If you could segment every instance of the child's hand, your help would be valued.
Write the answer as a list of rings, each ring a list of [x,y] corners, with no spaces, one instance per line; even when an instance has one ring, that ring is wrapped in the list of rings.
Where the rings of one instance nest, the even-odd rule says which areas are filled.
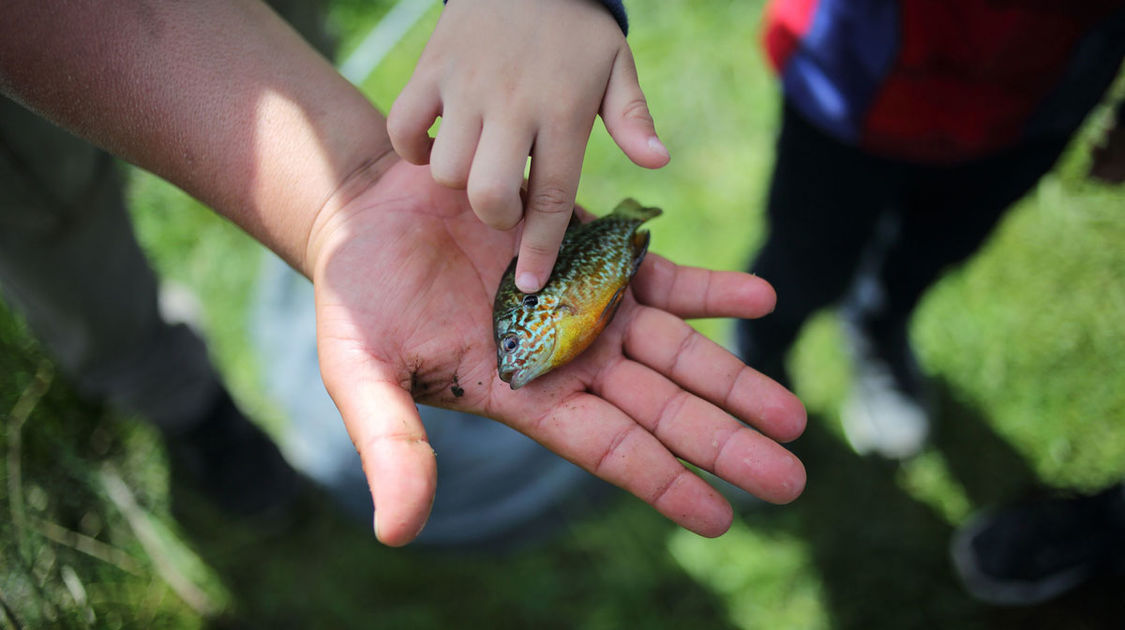
[[[526,202],[526,220],[520,245],[516,284],[524,292],[538,291],[547,280],[572,213],[585,147],[596,115],[600,112],[607,130],[628,157],[642,167],[657,168],[667,163],[669,154],[657,137],[637,76],[632,56],[619,25],[601,4],[593,0],[450,0],[411,78],[389,113],[388,130],[396,152],[412,163],[429,163],[434,180],[451,188],[466,188],[474,212],[489,226],[503,230],[514,228],[525,215],[520,193],[527,157],[532,156]],[[430,140],[427,131],[439,114],[443,120],[436,139]]]

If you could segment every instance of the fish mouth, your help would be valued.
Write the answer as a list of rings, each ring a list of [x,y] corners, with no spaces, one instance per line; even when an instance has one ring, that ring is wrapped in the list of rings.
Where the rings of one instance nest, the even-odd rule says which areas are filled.
[[[519,369],[509,368],[499,372],[500,379],[509,384],[512,390],[516,390],[527,384],[533,377],[531,371],[525,368]]]
[[[513,356],[506,356],[499,348],[497,352],[497,368],[500,379],[509,384],[512,390],[519,389],[533,380],[551,370],[550,359],[553,355],[557,341],[555,332],[552,327],[545,339],[541,340],[542,346],[537,350],[536,355],[526,362],[516,360]],[[521,332],[521,335],[525,341],[530,336],[525,333]],[[497,341],[504,335],[498,331],[496,336]]]

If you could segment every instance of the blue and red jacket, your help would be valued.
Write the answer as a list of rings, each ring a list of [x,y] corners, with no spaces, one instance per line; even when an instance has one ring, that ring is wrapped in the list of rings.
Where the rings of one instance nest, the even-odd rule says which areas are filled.
[[[773,0],[766,12],[763,40],[767,55],[781,78],[785,98],[811,122],[836,138],[883,156],[925,163],[948,163],[985,156],[1038,138],[1069,138],[1114,79],[1125,56],[1125,0]]]

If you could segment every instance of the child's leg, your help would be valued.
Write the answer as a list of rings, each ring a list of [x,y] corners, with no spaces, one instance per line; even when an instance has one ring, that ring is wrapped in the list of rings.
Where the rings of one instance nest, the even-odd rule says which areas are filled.
[[[783,358],[807,318],[819,309],[837,301],[847,292],[880,218],[896,193],[900,169],[886,160],[876,159],[837,141],[810,125],[793,109],[786,106],[768,202],[769,238],[749,270],[770,282],[778,293],[777,309],[762,319],[739,322],[740,350],[744,359],[753,367],[784,382]]]
[[[866,327],[875,335],[894,335],[906,326],[911,313],[925,291],[949,268],[965,261],[981,247],[1010,206],[1030,190],[1053,166],[1065,146],[1064,141],[1047,141],[1015,148],[997,156],[952,167],[919,169],[912,177],[904,198],[899,234],[888,249],[879,271],[879,279],[886,296],[885,306],[881,311],[866,314]]]

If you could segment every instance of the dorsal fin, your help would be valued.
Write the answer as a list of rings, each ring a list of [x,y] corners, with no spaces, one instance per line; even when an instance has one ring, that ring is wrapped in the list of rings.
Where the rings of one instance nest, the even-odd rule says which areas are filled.
[[[635,200],[631,198],[627,198],[617,205],[611,214],[628,219],[633,219],[641,221],[646,221],[662,214],[662,210],[657,207],[645,207]]]

